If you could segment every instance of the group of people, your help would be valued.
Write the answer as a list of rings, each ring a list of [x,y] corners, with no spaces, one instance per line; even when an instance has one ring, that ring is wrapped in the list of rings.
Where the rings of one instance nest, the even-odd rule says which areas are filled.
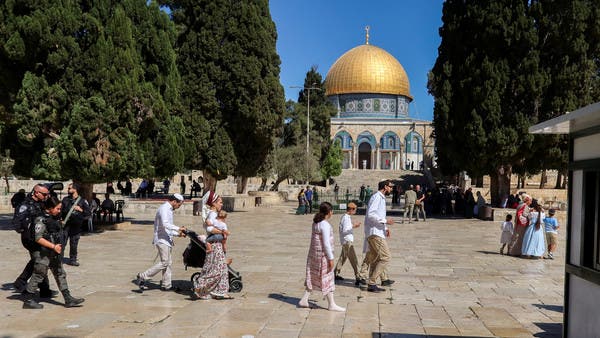
[[[515,214],[515,224],[512,220],[513,218],[512,214],[507,214],[505,221],[501,225],[502,231],[500,241],[502,245],[500,249],[500,254],[504,254],[504,248],[507,247],[507,255],[536,259],[546,258],[547,259],[554,259],[554,255],[558,242],[558,234],[559,224],[556,218],[554,209],[549,209],[547,217],[542,207],[537,201],[532,199],[529,195],[525,194],[522,198],[522,203],[517,206]],[[547,252],[547,256],[543,257],[545,252]]]
[[[203,207],[202,214],[203,226],[207,234],[198,236],[198,240],[204,243],[206,254],[204,264],[201,271],[195,278],[193,282],[193,293],[197,299],[233,299],[228,294],[229,287],[228,270],[227,266],[232,261],[226,258],[226,241],[230,233],[225,222],[227,214],[223,209],[223,199],[213,191],[209,191],[202,197]],[[145,271],[137,274],[136,281],[141,291],[148,288],[148,279],[161,272],[162,276],[159,288],[163,291],[178,290],[172,286],[171,276],[173,236],[187,237],[187,227],[174,225],[173,212],[184,204],[184,197],[177,193],[170,196],[167,201],[158,208],[154,222],[154,233],[153,244],[157,250],[160,261]]]
[[[52,271],[60,291],[63,295],[66,307],[79,306],[85,299],[73,297],[70,293],[62,260],[66,245],[70,245],[68,265],[78,266],[77,255],[78,244],[83,223],[90,215],[89,203],[80,195],[81,187],[76,182],[68,185],[68,194],[60,201],[56,194],[50,191],[48,187],[42,184],[35,185],[33,189],[15,208],[15,212],[12,223],[15,230],[20,233],[22,246],[28,251],[30,259],[23,271],[17,278],[13,284],[16,290],[23,292],[24,300],[23,308],[40,309],[44,306],[38,302],[37,298],[52,298],[58,293],[50,289],[48,281],[48,270]]]
[[[410,185],[408,190],[405,193],[405,202],[404,213],[402,223],[404,223],[408,218],[408,223],[412,223],[413,217],[415,221],[419,221],[419,215],[422,214],[423,221],[426,221],[425,200],[425,195],[421,189],[420,185]]]
[[[313,201],[319,200],[318,199],[316,187],[311,188],[310,186],[306,186],[306,189],[302,188],[299,192],[297,196],[298,204],[297,214],[307,214],[312,213],[313,207]]]
[[[342,217],[339,227],[339,233],[342,246],[342,252],[334,269],[334,238],[333,229],[329,221],[333,214],[333,206],[327,202],[321,203],[318,210],[313,219],[310,244],[308,252],[306,268],[305,291],[298,304],[301,307],[310,307],[309,298],[313,290],[320,290],[328,302],[328,310],[333,311],[346,311],[343,307],[336,304],[334,299],[335,281],[345,279],[339,274],[346,260],[350,261],[356,278],[355,286],[365,285],[368,292],[382,292],[386,290],[379,287],[376,281],[380,280],[382,286],[390,286],[395,282],[388,278],[387,266],[391,258],[391,254],[386,240],[390,235],[389,226],[395,222],[391,218],[387,218],[386,203],[386,196],[390,195],[394,186],[391,181],[385,180],[378,183],[378,190],[369,199],[364,222],[364,229],[365,237],[363,247],[364,258],[360,270],[358,268],[358,262],[353,244],[354,240],[353,229],[360,227],[360,222],[353,222],[351,217],[356,213],[356,204],[351,202],[347,206],[346,214]]]

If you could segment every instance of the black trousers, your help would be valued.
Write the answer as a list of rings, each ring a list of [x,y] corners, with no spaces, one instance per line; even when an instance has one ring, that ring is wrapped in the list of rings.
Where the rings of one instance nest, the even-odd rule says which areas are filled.
[[[78,244],[80,237],[80,233],[76,233],[78,234],[68,235],[68,236],[65,240],[62,247],[62,251],[61,255],[64,256],[65,250],[68,241],[69,245],[69,258],[74,261],[78,260],[77,259],[78,253]]]

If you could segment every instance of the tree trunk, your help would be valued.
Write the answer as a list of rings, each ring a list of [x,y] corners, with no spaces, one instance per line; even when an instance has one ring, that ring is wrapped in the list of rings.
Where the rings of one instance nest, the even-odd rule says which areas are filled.
[[[248,177],[238,177],[237,181],[236,192],[238,194],[245,194],[246,192]]]
[[[540,182],[539,189],[544,189],[547,182],[547,172],[544,168],[541,173],[541,177]]]
[[[556,189],[560,189],[562,185],[562,172],[558,170],[556,183],[554,188]]]
[[[483,188],[483,176],[481,175],[476,178],[476,182],[475,186],[478,188]]]
[[[567,183],[568,185],[568,172],[566,169],[562,171],[563,179],[562,186],[561,184],[561,189],[566,189]]]
[[[258,190],[261,191],[265,191],[266,189],[267,179],[265,178],[261,178],[261,184]]]
[[[9,181],[7,176],[5,174],[4,178],[6,185],[5,191],[7,194],[10,193]]]
[[[270,191],[278,191],[278,187],[281,182],[286,179],[286,177],[280,178],[278,177],[276,181],[275,181],[273,185],[270,189]]]
[[[215,191],[216,187],[217,180],[216,179],[209,171],[203,171],[204,175],[203,174],[204,192],[211,191],[209,190]]]
[[[93,189],[94,184],[92,183],[84,183],[73,180],[73,182],[79,184],[81,187],[81,191],[79,192],[80,196],[88,201],[88,202],[91,201],[92,193],[94,192]]]
[[[492,206],[497,207],[502,206],[503,201],[510,193],[510,186],[512,170],[512,165],[503,165],[494,173],[490,175],[490,192],[491,202]]]

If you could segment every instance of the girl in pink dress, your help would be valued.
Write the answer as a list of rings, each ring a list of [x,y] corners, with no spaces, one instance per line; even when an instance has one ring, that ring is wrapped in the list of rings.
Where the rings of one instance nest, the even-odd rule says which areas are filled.
[[[333,229],[328,221],[333,214],[333,209],[331,204],[327,202],[323,202],[319,207],[319,211],[313,218],[311,241],[308,253],[306,269],[306,278],[305,285],[306,289],[304,295],[299,302],[299,307],[309,307],[309,297],[313,289],[320,290],[328,301],[328,310],[342,312],[346,309],[337,305],[334,300],[334,291],[335,287],[334,280],[334,252],[333,254],[334,240]]]

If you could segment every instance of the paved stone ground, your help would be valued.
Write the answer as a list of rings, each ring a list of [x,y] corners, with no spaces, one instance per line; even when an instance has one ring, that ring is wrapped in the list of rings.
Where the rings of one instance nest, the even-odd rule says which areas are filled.
[[[44,303],[44,310],[23,310],[20,298],[12,289],[12,282],[28,259],[15,232],[6,229],[10,214],[2,215],[0,231],[2,266],[0,273],[0,337],[62,336],[106,337],[110,336],[287,337],[422,337],[465,336],[473,337],[513,336],[560,337],[562,328],[564,265],[564,230],[562,236],[557,260],[528,260],[498,255],[500,223],[475,220],[436,219],[410,224],[395,224],[389,243],[393,256],[389,271],[396,283],[383,294],[371,294],[354,287],[353,280],[338,284],[335,293],[337,303],[348,308],[346,314],[326,311],[327,304],[317,292],[310,299],[316,308],[304,309],[295,306],[303,292],[304,271],[312,215],[294,216],[294,205],[290,204],[258,209],[252,211],[231,213],[228,221],[232,234],[228,244],[232,264],[243,276],[244,289],[231,300],[192,300],[189,279],[195,269],[184,270],[181,254],[187,244],[188,239],[177,239],[174,251],[173,285],[181,287],[181,292],[161,292],[157,286],[140,294],[133,282],[136,273],[150,267],[157,252],[151,244],[153,214],[127,215],[133,224],[126,229],[82,237],[80,244],[80,267],[66,266],[71,293],[86,299],[83,307],[67,309],[62,306],[62,296]],[[176,216],[176,223],[199,229],[198,216]],[[348,262],[343,271],[343,276],[352,277],[351,268]],[[356,243],[362,243],[362,227],[357,230]],[[340,216],[336,214],[330,222],[337,228]],[[340,252],[336,235],[336,254]]]

